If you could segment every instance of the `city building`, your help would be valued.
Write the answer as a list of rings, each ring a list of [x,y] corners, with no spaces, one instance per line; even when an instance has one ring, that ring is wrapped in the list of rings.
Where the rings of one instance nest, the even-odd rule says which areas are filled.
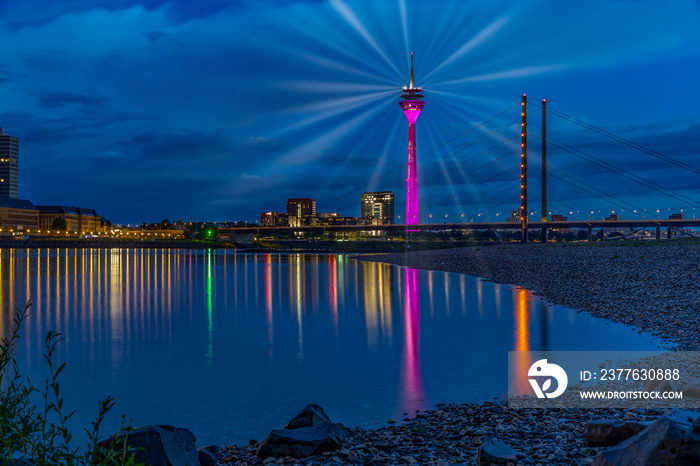
[[[297,227],[296,226],[314,225],[316,221],[316,200],[309,198],[296,198],[294,199],[288,199],[287,204],[287,210],[289,226]]]
[[[511,212],[511,216],[507,217],[506,220],[507,223],[520,223],[521,221],[520,209],[516,209],[518,210],[512,210]]]
[[[632,229],[629,227],[606,227],[605,230],[606,234],[618,233],[622,235],[628,235],[632,233]],[[621,219],[620,214],[613,213],[608,217],[603,218],[606,221],[620,221]]]
[[[324,226],[333,224],[334,221],[341,217],[338,213],[316,213],[316,225]]]
[[[394,193],[390,191],[385,191],[381,192],[366,192],[361,195],[361,216],[366,224],[394,224]]]
[[[262,212],[260,215],[260,225],[266,227],[279,227],[288,226],[289,222],[288,220],[289,216],[287,213],[271,212]]]
[[[7,198],[18,199],[18,175],[19,143],[18,138],[10,135],[4,131],[4,128],[0,128],[0,198]]]
[[[683,213],[675,213],[669,215],[669,220],[683,220]]]
[[[62,218],[66,221],[67,231],[78,232],[80,227],[80,221],[77,209],[78,208],[66,206],[37,206],[39,213],[39,227],[42,229],[51,229],[54,221],[58,218]]]
[[[551,222],[568,222],[568,217],[565,216],[560,214],[552,214],[551,217]],[[571,228],[555,228],[557,229],[552,229],[552,231],[556,231],[561,233],[564,234],[569,233],[573,231]]]
[[[331,217],[325,219],[327,225],[335,226],[346,225],[364,225],[364,220],[360,218],[356,217]]]
[[[39,210],[28,200],[9,198],[4,198],[0,197],[0,229],[3,233],[12,230],[39,229]]]
[[[66,221],[67,227],[67,231],[83,234],[94,233],[108,230],[111,226],[111,222],[101,216],[93,209],[69,206],[36,206],[39,212],[39,228],[44,229],[51,229],[55,218],[62,218]]]

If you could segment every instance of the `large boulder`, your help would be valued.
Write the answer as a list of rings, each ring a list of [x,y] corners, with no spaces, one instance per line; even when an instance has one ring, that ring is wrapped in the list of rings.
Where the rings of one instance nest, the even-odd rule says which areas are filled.
[[[346,432],[343,425],[330,422],[325,422],[320,424],[308,427],[302,427],[294,429],[285,429],[273,430],[258,448],[257,455],[262,458],[288,456],[299,458],[320,454],[326,451],[334,451],[342,445],[346,437]]]
[[[640,465],[656,465],[661,466],[670,465],[687,466],[700,464],[700,433],[693,430],[693,423],[700,415],[694,412],[679,410],[673,410],[653,423],[638,434],[608,449],[602,451],[597,454],[594,461],[594,466]]]
[[[530,461],[529,457],[523,453],[512,448],[503,442],[497,439],[489,438],[477,449],[477,464],[480,466],[487,466],[493,464],[500,465],[515,464],[524,461]]]
[[[142,463],[155,466],[200,466],[197,449],[195,443],[196,439],[193,433],[187,429],[175,427],[171,425],[141,426],[127,432],[123,431],[113,435],[98,444],[104,448],[115,444],[122,446],[125,442],[128,449],[135,454],[136,463]]]
[[[285,425],[285,429],[293,429],[305,427],[309,427],[321,424],[325,422],[330,422],[330,419],[321,406],[314,404],[309,404],[298,414]]]
[[[615,419],[597,419],[586,423],[584,434],[589,446],[608,446],[615,445],[637,434],[650,425],[652,422],[640,422],[626,421]]]
[[[199,461],[201,466],[219,466],[220,448],[216,445],[211,445],[209,446],[201,447],[197,450],[198,456]]]

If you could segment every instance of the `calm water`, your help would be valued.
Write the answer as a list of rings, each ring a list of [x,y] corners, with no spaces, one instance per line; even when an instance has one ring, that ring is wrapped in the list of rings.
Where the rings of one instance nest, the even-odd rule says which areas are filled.
[[[456,274],[416,270],[331,255],[242,255],[227,251],[44,249],[40,250],[0,250],[0,329],[7,335],[13,309],[29,298],[34,303],[19,345],[19,365],[37,386],[47,375],[42,356],[44,335],[49,328],[61,332],[66,340],[59,346],[59,358],[68,363],[61,385],[69,408],[76,409],[75,428],[87,426],[96,413],[98,400],[111,393],[118,403],[104,433],[115,431],[123,412],[137,425],[167,423],[191,428],[201,445],[239,443],[263,438],[271,428],[278,428],[309,402],[321,403],[334,421],[369,427],[381,426],[388,417],[397,419],[440,402],[478,402],[504,396],[507,390],[507,354],[508,350],[655,350],[660,342],[626,327],[548,304],[527,291]]]

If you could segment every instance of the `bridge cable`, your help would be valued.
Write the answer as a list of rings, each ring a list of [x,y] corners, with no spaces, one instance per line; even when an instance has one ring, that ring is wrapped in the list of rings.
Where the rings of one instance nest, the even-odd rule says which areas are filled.
[[[650,181],[633,174],[623,169],[614,166],[597,158],[552,138],[548,137],[548,142],[550,142],[556,147],[584,160],[586,160],[605,169],[622,176],[646,187],[682,202],[691,204],[695,207],[700,207],[700,202]]]
[[[614,140],[640,151],[661,159],[680,167],[700,175],[700,170],[684,162],[679,161],[671,157],[648,148],[637,143],[633,142],[609,132],[603,129],[582,121],[555,109],[548,107],[548,111],[559,117]]]
[[[511,110],[521,105],[518,103],[490,118],[467,130],[447,141],[420,155],[416,158],[422,157],[436,150],[473,131],[491,121],[501,116]],[[409,163],[405,163],[390,171],[378,177],[372,179],[360,187],[350,191],[339,197],[320,206],[319,209],[324,208],[356,192],[365,188],[375,182],[407,166]]]

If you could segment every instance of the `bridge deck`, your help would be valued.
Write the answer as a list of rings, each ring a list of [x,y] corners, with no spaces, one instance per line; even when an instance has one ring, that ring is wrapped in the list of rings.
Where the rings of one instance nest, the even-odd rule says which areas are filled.
[[[520,230],[520,223],[506,222],[490,222],[468,223],[437,223],[414,225],[343,225],[321,226],[285,227],[262,227],[220,228],[220,233],[225,234],[230,232],[241,233],[259,233],[267,234],[288,232],[307,232],[311,233],[340,231],[401,231],[412,230],[429,231],[507,229]],[[549,229],[576,228],[641,228],[672,227],[677,228],[700,227],[700,219],[666,220],[625,220],[611,221],[601,220],[554,222],[529,222],[528,229],[540,229],[545,227]]]

